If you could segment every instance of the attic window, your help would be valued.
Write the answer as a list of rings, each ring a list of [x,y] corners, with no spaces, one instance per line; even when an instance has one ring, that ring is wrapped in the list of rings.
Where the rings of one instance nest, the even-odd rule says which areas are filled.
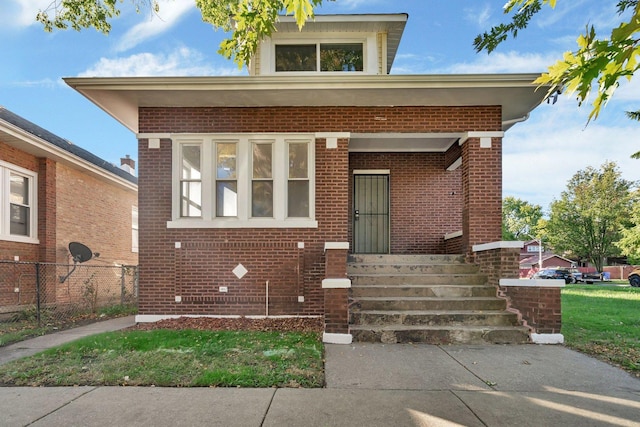
[[[347,72],[364,71],[363,60],[363,43],[319,43],[317,44],[279,44],[275,46],[275,68],[276,72],[314,72],[319,70],[322,72]]]

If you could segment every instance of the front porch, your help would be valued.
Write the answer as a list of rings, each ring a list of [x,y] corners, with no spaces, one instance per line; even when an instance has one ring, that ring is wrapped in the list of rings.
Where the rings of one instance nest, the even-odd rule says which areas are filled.
[[[514,276],[508,271],[517,267],[518,242],[498,242],[474,247],[476,263],[466,263],[464,255],[347,255],[347,245],[329,244],[325,247],[328,275],[341,276],[342,265],[348,278],[328,278],[323,281],[325,293],[325,342],[342,344],[360,341],[390,343],[403,343],[420,342],[432,344],[519,344],[531,342],[550,343],[562,342],[560,332],[561,320],[560,287],[553,283],[537,283],[503,278]]]

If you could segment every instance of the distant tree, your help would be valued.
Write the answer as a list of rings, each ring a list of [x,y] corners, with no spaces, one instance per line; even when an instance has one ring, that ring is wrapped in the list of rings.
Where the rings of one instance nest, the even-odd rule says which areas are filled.
[[[566,190],[561,193],[560,199],[552,201],[550,216],[547,226],[548,240],[554,249],[589,261],[601,272],[606,257],[618,255],[620,252],[615,243],[620,240],[622,227],[628,219],[631,211],[631,203],[630,190],[634,183],[621,178],[621,174],[614,162],[606,162],[598,169],[589,167],[576,173],[569,181]]]
[[[548,96],[562,89],[568,94],[576,96],[579,104],[587,100],[593,89],[597,89],[588,120],[597,118],[600,111],[618,87],[621,79],[631,80],[640,65],[640,5],[638,0],[616,0],[617,13],[620,17],[619,25],[612,27],[608,36],[599,36],[594,26],[587,23],[597,18],[604,22],[613,22],[609,17],[585,17],[586,31],[577,38],[577,49],[572,52],[567,52],[538,79],[536,83],[550,86]],[[505,14],[513,13],[511,23],[503,23],[476,37],[474,45],[478,52],[485,50],[490,53],[510,36],[515,38],[519,32],[527,27],[533,17],[545,6],[555,8],[557,0],[508,0],[504,7]],[[603,3],[614,3],[609,0]]]
[[[502,239],[507,241],[528,240],[532,240],[539,237],[539,224],[542,218],[543,214],[541,206],[531,204],[518,198],[508,196],[503,199],[502,210]]]
[[[616,244],[617,247],[621,249],[622,253],[627,256],[627,258],[630,264],[636,264],[640,263],[640,190],[636,190],[632,196],[632,204],[630,216],[627,222],[623,227],[621,234],[621,239]]]

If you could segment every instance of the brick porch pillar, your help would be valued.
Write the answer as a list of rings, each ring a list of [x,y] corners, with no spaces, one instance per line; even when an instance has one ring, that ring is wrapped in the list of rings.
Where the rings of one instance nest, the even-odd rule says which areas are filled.
[[[325,247],[325,278],[322,282],[322,286],[324,290],[324,310],[325,328],[323,336],[323,342],[337,344],[350,344],[352,341],[352,336],[349,332],[348,315],[348,290],[351,286],[351,281],[347,277],[347,256],[349,247],[349,243],[345,242],[326,242]]]
[[[501,240],[502,230],[502,142],[503,131],[493,132],[469,132],[460,141],[462,148],[462,179],[463,201],[463,219],[462,248],[465,253],[472,255],[472,246]]]

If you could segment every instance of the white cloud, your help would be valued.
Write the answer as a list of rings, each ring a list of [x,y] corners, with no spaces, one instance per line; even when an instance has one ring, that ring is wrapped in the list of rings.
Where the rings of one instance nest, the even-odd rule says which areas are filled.
[[[136,25],[125,33],[116,47],[116,51],[120,52],[128,50],[149,39],[171,29],[175,25],[188,13],[195,8],[195,4],[194,0],[160,0],[160,9],[158,14],[152,14],[143,22]]]
[[[474,8],[464,8],[463,13],[464,11],[465,20],[471,22],[478,27],[484,29],[489,27],[489,21],[491,17],[491,8],[489,5],[485,5],[481,10]]]
[[[370,4],[378,2],[377,0],[340,0],[337,2],[337,6],[340,6],[347,10],[352,10],[366,4]]]
[[[223,68],[213,68],[199,51],[183,47],[166,54],[141,53],[119,58],[102,58],[89,69],[79,74],[79,77],[131,77],[154,76],[177,76],[236,75],[243,73],[235,67]]]
[[[20,27],[25,27],[36,24],[36,16],[39,10],[45,10],[52,4],[52,0],[2,0],[2,4],[0,7],[0,21],[3,26]]]
[[[43,88],[50,89],[58,87],[68,87],[62,79],[43,78],[45,79],[38,80],[20,81],[8,83],[7,86],[19,87],[26,88]]]
[[[530,53],[523,54],[518,52],[513,51],[506,53],[495,52],[489,55],[485,54],[475,56],[473,62],[455,64],[447,68],[447,72],[456,74],[479,73],[519,73],[542,72],[547,70],[548,66],[556,61],[561,56],[558,54],[548,53],[544,54]]]

